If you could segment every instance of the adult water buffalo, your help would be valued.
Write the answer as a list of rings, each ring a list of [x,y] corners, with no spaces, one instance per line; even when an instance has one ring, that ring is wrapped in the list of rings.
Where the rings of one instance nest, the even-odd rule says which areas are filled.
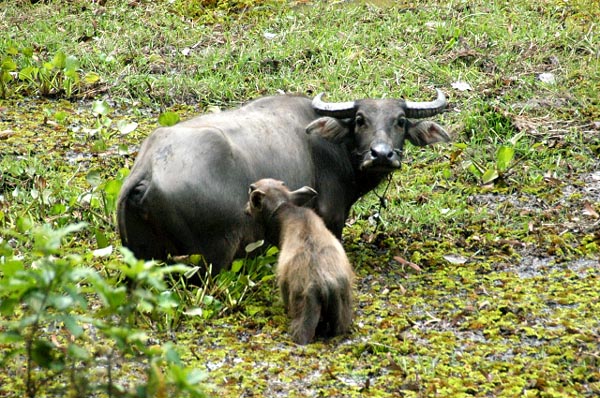
[[[432,121],[413,121],[408,118],[426,118],[441,112],[447,104],[443,93],[437,89],[437,99],[430,102],[413,102],[393,99],[365,100],[337,103],[324,103],[321,94],[312,100],[299,96],[274,96],[257,99],[237,109],[199,116],[171,127],[159,127],[144,142],[129,176],[122,187],[118,203],[118,223],[122,243],[140,258],[166,259],[169,255],[202,254],[212,266],[213,274],[228,266],[236,256],[243,256],[246,244],[265,238],[264,230],[245,213],[249,184],[266,177],[284,181],[292,190],[305,186],[313,187],[319,194],[311,205],[323,219],[328,228],[339,238],[351,205],[362,195],[376,187],[385,176],[400,167],[404,140],[422,146],[450,139],[442,127]],[[276,237],[265,237],[276,245]]]

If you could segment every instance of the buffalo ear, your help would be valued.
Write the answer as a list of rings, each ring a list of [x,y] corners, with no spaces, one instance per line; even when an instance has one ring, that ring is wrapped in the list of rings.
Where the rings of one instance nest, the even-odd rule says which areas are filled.
[[[265,195],[266,194],[262,191],[258,190],[252,190],[250,194],[250,199],[249,203],[251,209],[262,210],[263,199]]]
[[[420,121],[416,123],[409,122],[408,131],[408,139],[413,145],[424,146],[439,142],[448,142],[451,140],[449,135],[441,125],[431,121]]]
[[[299,206],[303,206],[307,204],[311,200],[319,194],[312,188],[307,186],[303,186],[303,187],[291,192],[290,191],[290,196],[291,200],[295,205]]]
[[[321,117],[310,123],[306,128],[306,133],[310,135],[317,135],[333,143],[340,143],[347,137],[350,132],[349,126],[341,120],[330,117]]]

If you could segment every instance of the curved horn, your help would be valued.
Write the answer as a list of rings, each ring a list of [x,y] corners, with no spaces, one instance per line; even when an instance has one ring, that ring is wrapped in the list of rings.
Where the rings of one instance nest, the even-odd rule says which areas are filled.
[[[342,119],[354,117],[356,110],[355,103],[354,101],[337,103],[329,103],[322,101],[321,97],[325,94],[320,92],[312,101],[312,106],[315,111],[319,114],[325,116],[329,116]]]
[[[430,117],[437,114],[442,112],[446,108],[447,104],[446,97],[442,91],[436,88],[437,95],[437,99],[433,101],[427,102],[417,102],[405,101],[404,105],[406,117],[413,118],[423,118]]]

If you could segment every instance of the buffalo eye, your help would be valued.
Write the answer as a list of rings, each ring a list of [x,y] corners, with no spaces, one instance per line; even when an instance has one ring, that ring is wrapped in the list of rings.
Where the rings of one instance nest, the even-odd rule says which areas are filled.
[[[363,126],[366,124],[365,117],[361,114],[357,114],[355,118],[355,122],[356,126],[362,127]]]
[[[403,128],[405,126],[406,120],[404,116],[399,116],[401,117],[398,117],[396,122],[398,126],[398,127]]]

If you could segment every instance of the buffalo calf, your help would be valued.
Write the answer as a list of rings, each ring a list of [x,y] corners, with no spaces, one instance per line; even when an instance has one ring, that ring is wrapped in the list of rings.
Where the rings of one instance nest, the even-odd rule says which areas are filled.
[[[282,181],[271,179],[262,179],[250,185],[249,201],[245,210],[271,234],[278,235],[280,251],[276,273],[279,287],[286,309],[291,319],[290,333],[294,341],[299,344],[308,344],[316,335],[329,336],[339,335],[349,332],[352,319],[352,286],[354,274],[341,244],[327,228],[321,218],[312,210],[301,206],[316,196],[318,192],[306,186],[291,192]]]

